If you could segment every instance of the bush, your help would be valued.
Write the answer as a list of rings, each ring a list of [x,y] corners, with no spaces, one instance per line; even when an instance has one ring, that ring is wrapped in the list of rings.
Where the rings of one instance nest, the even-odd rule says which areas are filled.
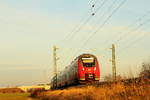
[[[139,76],[143,78],[147,78],[150,79],[150,63],[143,63],[142,65],[142,69]]]

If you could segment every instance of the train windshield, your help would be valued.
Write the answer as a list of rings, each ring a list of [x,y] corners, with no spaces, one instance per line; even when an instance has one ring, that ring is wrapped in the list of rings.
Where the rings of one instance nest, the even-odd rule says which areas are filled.
[[[83,66],[87,67],[91,67],[95,65],[95,59],[92,57],[88,58],[82,58],[82,60]]]

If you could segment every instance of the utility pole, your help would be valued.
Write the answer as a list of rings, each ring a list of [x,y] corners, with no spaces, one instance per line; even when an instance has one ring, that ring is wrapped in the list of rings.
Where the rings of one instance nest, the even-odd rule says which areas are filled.
[[[112,71],[113,81],[116,81],[116,57],[115,50],[115,46],[116,45],[112,44],[112,49],[111,47],[112,51]]]
[[[55,76],[53,84],[55,88],[56,86],[57,88],[57,62],[58,58],[57,57],[57,49],[58,49],[55,45],[53,48],[53,62],[54,66],[53,64],[54,70],[54,76]]]

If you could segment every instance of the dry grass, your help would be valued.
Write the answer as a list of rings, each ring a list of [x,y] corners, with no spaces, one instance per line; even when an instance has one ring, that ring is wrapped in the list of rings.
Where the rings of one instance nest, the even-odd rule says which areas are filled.
[[[0,93],[0,100],[31,100],[33,99],[29,98],[30,94],[28,93],[7,93],[3,94],[5,93]]]
[[[24,91],[18,88],[1,88],[0,91],[0,93],[24,93]]]
[[[89,86],[81,88],[73,88],[61,90],[56,90],[44,92],[38,93],[37,96],[38,97],[44,100],[150,100],[150,84],[144,84],[146,83],[141,84],[137,84],[133,83],[129,85],[124,85],[123,81],[118,83],[109,85],[107,85],[99,87]]]

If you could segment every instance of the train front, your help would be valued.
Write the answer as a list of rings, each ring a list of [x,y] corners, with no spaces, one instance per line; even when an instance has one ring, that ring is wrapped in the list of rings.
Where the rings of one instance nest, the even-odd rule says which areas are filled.
[[[88,54],[84,54],[80,56],[78,60],[78,79],[80,83],[91,82],[99,81],[100,77],[100,73],[99,64],[97,59],[94,55]]]

